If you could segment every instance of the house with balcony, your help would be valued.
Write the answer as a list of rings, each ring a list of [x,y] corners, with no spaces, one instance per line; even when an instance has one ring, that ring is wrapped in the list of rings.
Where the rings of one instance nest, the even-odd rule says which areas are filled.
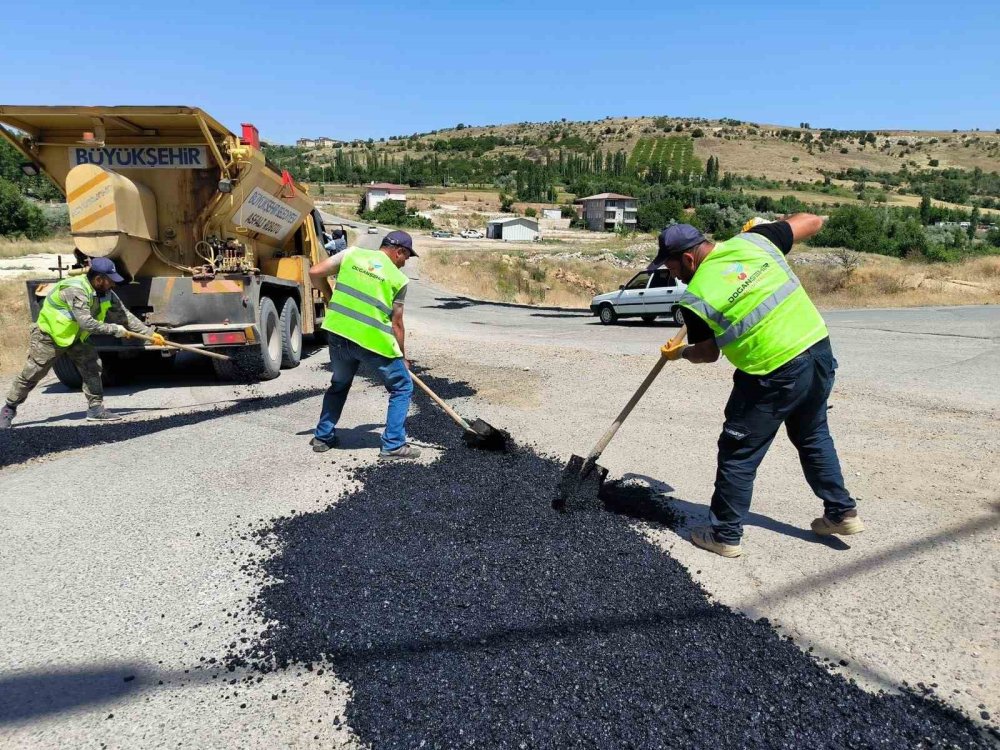
[[[634,230],[637,224],[637,199],[633,197],[615,193],[603,193],[578,199],[574,203],[582,206],[582,218],[586,221],[588,229],[595,231],[613,231],[621,227]]]

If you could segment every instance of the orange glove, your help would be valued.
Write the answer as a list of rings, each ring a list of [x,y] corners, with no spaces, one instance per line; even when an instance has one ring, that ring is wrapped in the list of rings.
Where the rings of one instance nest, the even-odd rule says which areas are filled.
[[[661,353],[668,361],[675,361],[682,358],[683,353],[688,345],[683,342],[678,342],[676,343],[671,340],[661,347]]]
[[[150,343],[155,346],[166,346],[166,341],[164,337],[159,333],[154,331],[150,336]]]

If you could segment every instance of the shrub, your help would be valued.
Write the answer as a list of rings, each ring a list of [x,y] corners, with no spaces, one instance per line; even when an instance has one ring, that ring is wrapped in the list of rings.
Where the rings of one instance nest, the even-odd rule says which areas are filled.
[[[49,233],[45,217],[41,209],[36,205],[23,197],[17,187],[4,179],[0,179],[0,236],[13,237],[23,236],[29,239],[40,239]]]
[[[527,207],[524,212],[524,216],[529,217],[537,217],[537,210],[532,207]]]

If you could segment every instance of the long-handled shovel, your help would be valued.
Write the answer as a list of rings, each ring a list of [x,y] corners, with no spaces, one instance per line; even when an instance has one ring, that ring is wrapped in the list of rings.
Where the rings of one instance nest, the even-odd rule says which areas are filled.
[[[204,356],[226,361],[230,361],[230,357],[219,353],[187,345],[176,343],[165,339],[165,345],[169,347],[190,352]],[[131,337],[137,338],[153,343],[152,337],[142,334],[130,331],[128,335]]]
[[[557,510],[566,510],[568,501],[572,498],[582,494],[584,481],[593,486],[585,493],[591,502],[599,497],[601,487],[607,474],[607,469],[596,464],[598,459],[636,405],[656,378],[668,360],[662,355],[609,428],[586,457],[572,455],[561,475],[557,492],[551,506]],[[682,326],[678,332],[670,341],[671,346],[683,342],[687,332],[686,326]]]
[[[464,419],[427,386],[412,370],[410,374],[413,381],[464,430],[463,438],[468,446],[485,450],[498,451],[505,451],[509,435],[507,433],[477,418],[470,423]]]

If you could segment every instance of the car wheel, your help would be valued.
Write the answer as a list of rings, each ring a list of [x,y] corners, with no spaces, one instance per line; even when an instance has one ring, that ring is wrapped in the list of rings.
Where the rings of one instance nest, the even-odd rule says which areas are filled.
[[[657,316],[654,314],[650,314],[646,315],[642,315],[641,318],[644,323],[651,324],[656,320]]]
[[[684,325],[684,316],[681,307],[678,306],[673,309],[673,319],[675,324],[679,327]]]
[[[615,323],[618,317],[613,307],[609,303],[601,306],[599,313],[599,317],[602,324],[609,325]]]

